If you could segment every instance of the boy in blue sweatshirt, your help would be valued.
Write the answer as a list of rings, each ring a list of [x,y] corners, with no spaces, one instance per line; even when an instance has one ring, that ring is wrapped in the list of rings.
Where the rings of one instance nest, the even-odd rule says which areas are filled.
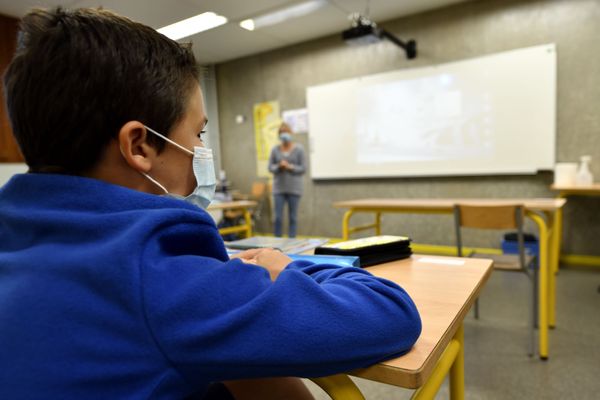
[[[134,398],[180,399],[192,396],[202,399],[211,383],[224,381],[238,399],[248,394],[247,388],[268,385],[270,397],[307,397],[306,390],[288,376],[322,376],[362,367],[408,352],[422,329],[417,309],[403,288],[360,269],[295,261],[275,250],[250,250],[230,260],[212,218],[204,210],[213,195],[215,182],[211,151],[203,145],[202,134],[207,122],[198,77],[198,68],[191,50],[163,36],[151,28],[104,10],[72,10],[34,10],[23,18],[17,52],[4,77],[7,106],[14,133],[30,172],[13,177],[0,192],[0,399],[68,398],[103,399]]]

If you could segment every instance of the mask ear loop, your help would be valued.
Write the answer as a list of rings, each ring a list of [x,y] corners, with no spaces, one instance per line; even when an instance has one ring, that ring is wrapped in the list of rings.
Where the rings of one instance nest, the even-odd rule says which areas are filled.
[[[139,172],[143,175],[149,180],[160,188],[166,193],[164,194],[169,194],[168,190],[156,180],[147,174],[143,172]]]
[[[194,152],[193,152],[177,143],[165,136],[145,125],[143,126],[152,133],[187,153],[194,156]],[[165,192],[165,194],[169,194],[168,190],[161,184],[156,180],[149,175],[143,172],[139,172],[143,175],[149,180]]]
[[[144,172],[138,171],[138,172],[149,180],[165,192],[165,194],[168,194],[169,193],[167,189],[157,181]],[[123,149],[120,144],[119,146],[119,149],[123,157],[125,157]]]
[[[145,128],[154,134],[158,136],[173,145],[193,156],[195,153],[177,143],[173,141],[167,137],[157,132],[145,125],[144,126]]]
[[[149,180],[160,188],[167,194],[168,194],[168,192],[166,188],[157,181],[144,172],[138,171],[140,174],[144,176]],[[123,157],[125,157],[125,155],[122,147],[119,144],[119,149]]]

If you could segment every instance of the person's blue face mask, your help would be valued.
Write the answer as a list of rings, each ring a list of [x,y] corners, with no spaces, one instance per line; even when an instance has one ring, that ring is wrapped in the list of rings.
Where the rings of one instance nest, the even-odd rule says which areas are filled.
[[[148,179],[162,189],[167,196],[180,199],[205,209],[213,199],[216,187],[216,177],[214,169],[212,150],[201,146],[194,146],[193,152],[150,128],[145,126],[150,132],[170,143],[185,152],[193,156],[192,166],[196,181],[196,187],[192,193],[187,196],[183,196],[175,194],[169,193],[167,189],[157,181],[148,175],[143,173]]]
[[[291,142],[292,138],[290,133],[284,132],[286,133],[281,133],[279,136],[280,140],[284,143],[286,143]]]

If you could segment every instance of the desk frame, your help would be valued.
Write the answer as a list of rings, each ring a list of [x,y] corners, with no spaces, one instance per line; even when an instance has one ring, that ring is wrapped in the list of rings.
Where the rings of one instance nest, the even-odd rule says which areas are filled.
[[[245,232],[247,238],[252,236],[252,223],[251,214],[249,209],[258,206],[256,201],[241,200],[243,201],[237,201],[218,203],[212,204],[207,208],[210,210],[215,210],[238,209],[242,210],[244,218],[244,223],[240,225],[222,228],[219,229],[219,234],[222,235],[233,233],[241,232]]]
[[[464,371],[464,328],[462,322],[451,341],[448,344],[442,355],[436,364],[430,377],[424,384],[413,393],[410,400],[427,400],[434,399],[446,377],[449,376],[450,396],[450,400],[463,400],[465,396]],[[347,375],[339,374],[333,376],[310,379],[319,386],[334,400],[366,400],[353,381],[349,379]]]
[[[550,189],[558,192],[557,199],[565,199],[569,196],[600,197],[600,184],[596,183],[588,186],[562,186],[553,184]],[[558,233],[556,240],[556,245],[560,256],[562,244],[562,234],[563,214],[562,209],[557,212],[556,221],[556,229]],[[583,256],[577,256],[583,260],[587,261],[591,265],[597,265],[597,263],[594,256]],[[558,262],[554,272],[558,274]]]
[[[463,320],[491,274],[493,261],[480,259],[413,255],[410,259],[402,260],[367,268],[370,272],[398,283],[411,293],[415,302],[420,309],[423,323],[423,332],[413,349],[408,353],[396,359],[382,362],[370,367],[349,372],[348,374],[374,381],[417,390],[413,394],[412,399],[434,399],[446,376],[450,377],[450,397],[454,400],[464,400],[464,341]],[[365,400],[354,383],[345,375],[340,374],[329,377],[312,379],[335,400]],[[450,278],[455,294],[449,295],[447,283]],[[440,306],[448,309],[440,314]],[[455,265],[456,260],[465,263]],[[425,282],[432,282],[432,288]]]
[[[361,200],[334,203],[334,207],[349,209],[344,213],[342,229],[343,240],[348,240],[351,233],[374,228],[377,235],[381,235],[381,213],[406,213],[449,214],[453,212],[452,204],[473,202],[479,204],[506,202],[504,203],[525,203],[525,215],[537,225],[539,232],[539,239],[540,247],[538,300],[539,336],[539,355],[542,360],[547,360],[549,355],[549,328],[554,328],[556,324],[556,283],[555,272],[558,268],[558,264],[560,244],[560,234],[562,227],[562,208],[566,200],[553,209],[540,210],[535,207],[527,208],[527,199],[505,199],[501,200],[483,199],[441,199],[448,204],[441,206],[418,206],[402,205],[400,200],[398,206],[385,206],[369,205],[369,200],[363,200],[364,204],[359,204]],[[374,223],[350,228],[350,218],[357,213],[373,213],[375,217]],[[537,199],[529,199],[533,202]]]

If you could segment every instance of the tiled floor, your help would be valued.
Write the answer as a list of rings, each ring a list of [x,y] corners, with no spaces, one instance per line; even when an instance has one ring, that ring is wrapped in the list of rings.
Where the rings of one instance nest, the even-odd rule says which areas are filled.
[[[557,328],[550,331],[550,358],[546,362],[527,356],[529,283],[523,274],[494,271],[480,298],[480,319],[475,321],[471,312],[465,321],[465,369],[466,399],[600,399],[600,294],[598,290],[600,283],[599,271],[569,270],[562,269],[557,278]],[[391,399],[409,399],[413,391],[358,379],[354,379],[368,400]],[[310,381],[309,387],[317,400],[330,398]],[[449,395],[446,382],[438,394],[437,399],[447,399]]]

